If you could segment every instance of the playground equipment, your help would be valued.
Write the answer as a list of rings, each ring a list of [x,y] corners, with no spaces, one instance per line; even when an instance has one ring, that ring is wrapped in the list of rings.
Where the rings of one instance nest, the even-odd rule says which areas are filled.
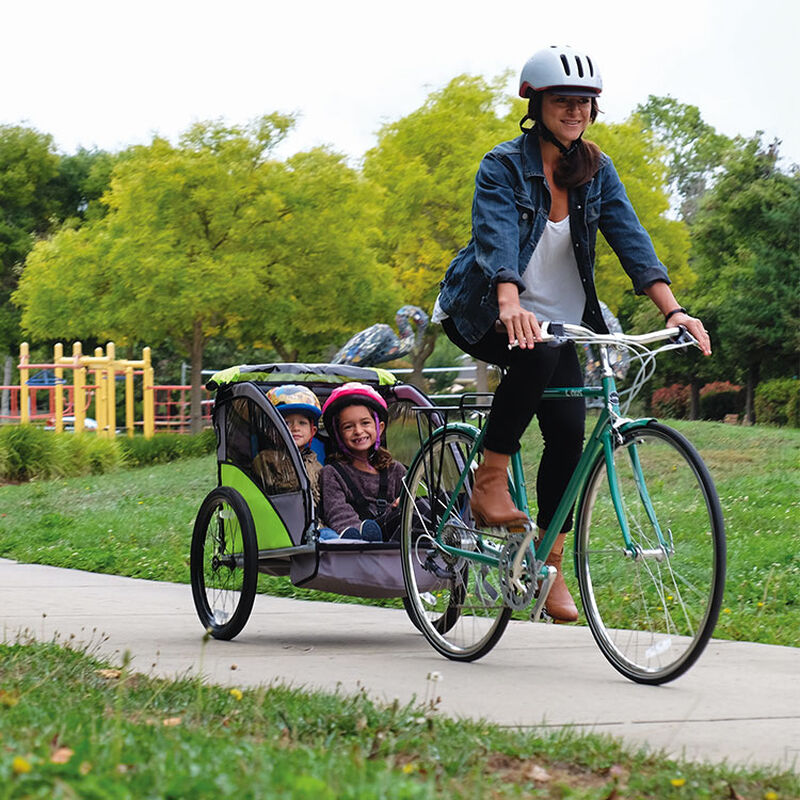
[[[107,343],[104,355],[102,347],[95,348],[94,355],[83,355],[81,342],[74,342],[72,356],[64,356],[62,343],[54,344],[53,363],[30,363],[28,343],[23,342],[20,347],[19,421],[24,424],[37,417],[52,415],[56,432],[64,431],[64,416],[73,416],[75,432],[85,431],[86,410],[94,399],[98,437],[113,438],[117,433],[116,406],[116,383],[118,375],[124,376],[125,394],[125,426],[128,437],[133,437],[136,423],[134,419],[134,375],[142,375],[143,420],[141,424],[145,438],[151,438],[155,433],[154,414],[154,382],[150,347],[143,348],[141,360],[117,359],[114,342]],[[36,384],[31,382],[31,370],[53,370],[55,381],[46,387],[52,390],[49,414],[43,415],[36,412],[35,398]],[[65,371],[72,372],[72,386],[67,385],[64,375]],[[65,388],[68,404],[66,413],[64,404]],[[91,373],[94,380],[93,384],[87,380]]]

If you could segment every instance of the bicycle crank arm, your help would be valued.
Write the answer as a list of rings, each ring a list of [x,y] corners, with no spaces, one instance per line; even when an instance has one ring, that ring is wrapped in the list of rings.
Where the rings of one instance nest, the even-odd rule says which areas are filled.
[[[541,618],[545,603],[558,573],[556,567],[552,566],[546,566],[547,575],[541,582],[536,602],[530,614],[530,620],[536,622]]]

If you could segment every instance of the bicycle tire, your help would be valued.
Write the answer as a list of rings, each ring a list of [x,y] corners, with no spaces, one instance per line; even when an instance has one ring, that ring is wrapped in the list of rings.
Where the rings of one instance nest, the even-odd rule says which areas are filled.
[[[230,640],[240,632],[249,618],[255,598],[258,575],[258,549],[254,525],[250,510],[240,493],[229,487],[217,487],[208,494],[201,505],[195,521],[190,552],[190,576],[195,607],[203,627],[216,639]]]
[[[575,563],[583,608],[593,635],[606,659],[627,678],[642,684],[661,684],[679,677],[692,666],[704,649],[716,625],[724,591],[726,550],[723,516],[713,482],[699,454],[680,433],[660,423],[653,422],[625,432],[613,449],[621,500],[630,530],[632,544],[642,555],[636,560],[625,553],[624,542],[612,502],[604,456],[601,452],[591,469],[576,515]],[[635,479],[633,459],[640,461],[646,494],[667,546],[662,547]]]
[[[457,494],[456,485],[478,433],[473,434],[463,429],[438,431],[418,452],[406,475],[401,518],[401,558],[407,598],[404,605],[412,620],[436,651],[450,659],[460,661],[473,661],[487,654],[501,638],[511,615],[511,609],[504,605],[497,568],[475,562],[466,557],[450,555],[435,543],[432,517],[438,519],[446,510],[451,498],[456,497],[442,536],[446,543],[468,549],[500,552],[490,534],[475,529],[469,506],[474,472],[473,467]],[[432,576],[436,578],[434,588],[429,586]]]

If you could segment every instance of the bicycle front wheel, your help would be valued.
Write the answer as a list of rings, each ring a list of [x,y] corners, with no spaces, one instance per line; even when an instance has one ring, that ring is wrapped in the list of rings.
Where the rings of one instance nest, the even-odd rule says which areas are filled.
[[[438,652],[452,660],[473,661],[488,653],[501,638],[512,612],[504,605],[497,566],[502,544],[497,538],[475,527],[469,505],[477,459],[468,459],[477,434],[460,429],[442,431],[434,435],[416,456],[406,475],[402,509],[401,556],[407,597],[405,606],[414,623]],[[451,554],[441,544],[461,549],[464,554]],[[440,537],[436,532],[444,518]]]
[[[619,505],[630,529],[631,549],[626,547],[622,536],[603,454],[594,462],[578,509],[576,528],[576,566],[581,598],[590,628],[603,654],[617,670],[636,683],[660,684],[680,676],[696,661],[710,638],[717,620],[724,588],[726,551],[723,518],[714,484],[700,456],[681,434],[657,422],[627,432],[613,450]]]
[[[190,576],[195,607],[201,622],[214,638],[226,640],[231,639],[242,630],[251,613],[256,593],[258,574],[258,553],[255,529],[250,510],[240,493],[229,487],[218,487],[210,492],[202,503],[195,522],[190,553]]]

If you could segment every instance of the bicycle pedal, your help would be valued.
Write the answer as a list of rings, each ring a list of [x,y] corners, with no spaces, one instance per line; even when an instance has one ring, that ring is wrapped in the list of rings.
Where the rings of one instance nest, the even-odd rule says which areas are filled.
[[[528,522],[523,524],[517,524],[513,525],[505,526],[505,530],[513,534],[521,533],[525,533],[529,532],[532,528],[532,523]]]
[[[484,530],[488,530],[490,534],[498,538],[506,538],[511,535],[521,534],[525,534],[533,529],[533,524],[530,522],[508,525],[490,525],[484,526]]]

